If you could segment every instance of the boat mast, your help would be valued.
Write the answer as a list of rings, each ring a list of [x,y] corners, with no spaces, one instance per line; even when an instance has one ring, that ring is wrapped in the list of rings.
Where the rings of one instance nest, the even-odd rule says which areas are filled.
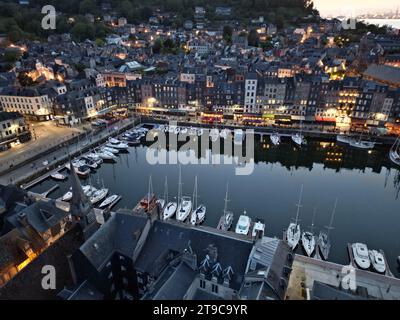
[[[296,203],[297,209],[295,223],[297,225],[298,225],[298,221],[300,209],[302,207],[301,203],[303,191],[304,186],[302,183],[299,197],[299,201],[297,205]]]
[[[227,182],[226,188],[226,192],[224,204],[224,215],[226,215],[227,209],[227,205],[229,200],[228,199],[229,182]]]
[[[313,215],[312,222],[310,229],[311,233],[315,232],[314,231],[314,225],[315,217],[317,209],[316,206],[313,211]]]
[[[164,196],[165,204],[169,203],[168,202],[168,187],[167,180],[167,176],[165,177],[165,181]]]
[[[336,198],[333,210],[332,212],[329,226],[327,228],[327,235],[329,235],[330,230],[334,229],[333,228],[333,222],[337,206],[338,200],[338,198]]]
[[[148,206],[148,210],[149,212],[150,204],[150,199],[151,195],[150,195],[152,191],[152,177],[150,174],[149,180],[148,195],[148,200],[147,204]]]
[[[178,195],[177,199],[178,207],[181,201],[181,167],[179,164],[179,172],[178,187]]]
[[[195,182],[193,196],[193,208],[196,209],[197,207],[197,196],[198,198],[197,193],[197,174],[195,177]]]

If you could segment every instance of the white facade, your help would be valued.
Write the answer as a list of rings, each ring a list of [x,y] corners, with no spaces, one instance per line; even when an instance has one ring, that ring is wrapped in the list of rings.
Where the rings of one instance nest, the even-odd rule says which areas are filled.
[[[256,105],[256,101],[257,83],[257,79],[246,79],[245,82],[245,89],[244,108],[244,112],[247,113],[254,113],[258,112]]]
[[[51,113],[51,103],[47,95],[29,97],[27,96],[14,96],[0,95],[0,102],[3,107],[5,111],[11,112],[15,111],[25,115],[42,116],[49,116]]]

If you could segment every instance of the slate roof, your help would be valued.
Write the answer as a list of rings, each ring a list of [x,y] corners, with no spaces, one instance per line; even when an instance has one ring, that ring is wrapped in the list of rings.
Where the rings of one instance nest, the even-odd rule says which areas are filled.
[[[126,256],[131,257],[136,246],[139,235],[144,226],[147,221],[147,218],[138,216],[134,216],[130,214],[118,212],[111,217],[106,223],[81,246],[80,250],[94,266],[97,270],[101,270],[104,265],[115,252],[118,252]]]

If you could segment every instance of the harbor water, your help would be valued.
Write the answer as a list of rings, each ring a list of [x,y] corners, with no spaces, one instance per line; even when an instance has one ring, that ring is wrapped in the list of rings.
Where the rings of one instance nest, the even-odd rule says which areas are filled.
[[[337,263],[348,264],[347,244],[357,242],[366,243],[369,249],[383,249],[393,274],[399,276],[396,260],[400,253],[400,239],[399,235],[400,219],[400,170],[388,160],[389,146],[378,145],[371,151],[355,149],[332,141],[308,140],[307,145],[299,148],[288,138],[283,138],[280,146],[273,146],[267,136],[262,139],[256,137],[254,158],[255,164],[253,174],[240,176],[235,174],[235,164],[192,164],[182,165],[182,192],[184,196],[192,196],[195,176],[198,175],[198,202],[207,205],[205,225],[216,227],[223,211],[226,184],[229,183],[229,198],[228,209],[236,215],[232,231],[239,216],[245,211],[252,218],[262,218],[266,224],[266,235],[280,237],[295,216],[300,187],[304,184],[303,200],[299,218],[302,231],[309,228],[315,208],[315,234],[328,225],[335,200],[339,199],[330,237],[332,246],[329,260]],[[146,158],[146,153],[151,143],[146,143],[130,148],[127,153],[120,153],[115,163],[104,163],[92,174],[90,179],[81,180],[83,185],[90,182],[97,187],[104,186],[110,189],[110,194],[120,194],[122,198],[113,210],[120,208],[133,208],[148,191],[149,176],[152,176],[153,190],[159,197],[163,197],[165,176],[168,178],[168,192],[170,201],[177,196],[179,167],[177,164],[149,164]],[[70,181],[55,181],[50,178],[28,190],[42,194],[56,184],[60,187],[50,194],[50,198],[59,198],[70,188]],[[303,253],[300,245],[296,252]],[[64,169],[62,173],[69,173]]]

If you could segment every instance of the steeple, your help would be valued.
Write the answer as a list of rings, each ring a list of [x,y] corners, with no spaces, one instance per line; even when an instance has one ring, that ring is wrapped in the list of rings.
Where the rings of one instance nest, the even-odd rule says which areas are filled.
[[[70,161],[71,174],[72,194],[72,198],[70,202],[70,213],[75,221],[77,221],[84,227],[90,224],[88,217],[90,213],[94,214],[92,205],[89,198],[85,194],[82,188],[81,184],[77,175],[74,167]]]

